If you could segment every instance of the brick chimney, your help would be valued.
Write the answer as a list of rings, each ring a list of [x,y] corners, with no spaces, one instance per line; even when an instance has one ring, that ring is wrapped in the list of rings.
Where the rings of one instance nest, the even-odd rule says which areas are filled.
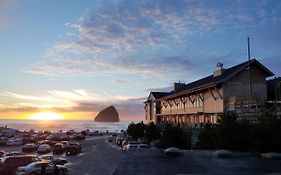
[[[174,91],[176,91],[185,85],[185,83],[181,83],[180,81],[177,83],[178,82],[174,83]]]
[[[213,73],[213,77],[216,77],[222,75],[225,69],[223,67],[223,63],[219,63],[218,61],[215,71]]]

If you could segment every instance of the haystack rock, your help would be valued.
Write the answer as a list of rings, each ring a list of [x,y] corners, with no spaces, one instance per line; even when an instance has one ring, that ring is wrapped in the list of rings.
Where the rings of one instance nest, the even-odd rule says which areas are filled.
[[[115,107],[113,106],[109,106],[111,107],[108,107],[99,112],[97,116],[95,117],[95,121],[98,122],[117,122],[121,121],[119,119],[119,115]]]

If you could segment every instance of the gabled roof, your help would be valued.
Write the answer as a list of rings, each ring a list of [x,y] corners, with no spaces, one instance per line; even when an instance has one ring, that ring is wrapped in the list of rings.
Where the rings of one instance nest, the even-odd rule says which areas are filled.
[[[151,92],[151,93],[154,97],[155,99],[159,99],[164,97],[170,94],[169,92]]]
[[[149,96],[148,97],[147,101],[149,101],[150,96],[152,95],[156,100],[164,97],[170,94],[169,92],[150,92]]]
[[[242,63],[224,70],[222,74],[222,75],[214,77],[213,74],[206,77],[190,83],[184,86],[176,91],[173,91],[164,97],[174,96],[173,95],[186,91],[191,91],[197,89],[201,89],[205,87],[211,87],[224,82],[230,79],[239,73],[243,70],[247,68],[249,64],[249,61],[247,61]],[[266,76],[267,77],[275,75],[268,69],[258,61],[256,59],[252,59],[251,61],[250,59],[250,65],[255,65],[259,67],[265,72]]]

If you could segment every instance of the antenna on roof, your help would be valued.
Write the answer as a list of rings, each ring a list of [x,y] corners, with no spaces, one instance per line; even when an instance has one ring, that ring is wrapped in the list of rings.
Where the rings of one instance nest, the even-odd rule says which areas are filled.
[[[247,39],[248,45],[248,60],[249,62],[251,58],[249,57],[251,57],[250,54],[250,40],[249,35]]]
[[[250,52],[250,38],[249,35],[247,39],[248,49],[248,67],[249,81],[249,106],[248,106],[250,109],[250,105],[252,100],[252,90],[251,75],[251,67],[250,63],[251,59]]]

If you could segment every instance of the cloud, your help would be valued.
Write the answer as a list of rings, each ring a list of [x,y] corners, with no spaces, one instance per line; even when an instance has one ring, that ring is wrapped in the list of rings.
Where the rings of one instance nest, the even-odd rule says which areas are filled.
[[[127,85],[129,82],[130,84],[130,81],[119,79],[115,79],[117,78],[113,79],[112,78],[112,82],[115,84],[122,85],[120,86]]]
[[[261,25],[266,27],[268,24],[277,23],[280,18],[280,13],[278,9],[281,3],[275,2],[262,3],[255,1],[212,1],[174,0],[176,1],[162,0],[132,1],[127,0],[117,0],[113,2],[103,1],[98,1],[97,8],[87,10],[80,18],[77,23],[72,24],[66,21],[65,26],[74,29],[76,32],[66,35],[65,39],[56,43],[53,47],[49,48],[43,60],[33,65],[25,71],[29,73],[51,76],[63,76],[67,75],[72,76],[110,76],[114,83],[124,84],[125,82],[118,81],[120,75],[134,75],[143,78],[149,77],[170,79],[179,75],[193,74],[203,70],[197,69],[202,61],[209,58],[208,53],[199,58],[201,50],[192,48],[192,41],[197,37],[208,37],[212,35],[235,30],[242,32],[247,32],[256,28]]]
[[[0,104],[0,113],[15,112],[39,112],[43,110],[50,110],[56,112],[89,112],[94,114],[107,107],[113,104],[118,109],[121,118],[129,121],[130,117],[142,119],[144,113],[143,104],[144,98],[131,97],[127,96],[118,95],[114,95],[107,92],[100,94],[89,92],[84,89],[76,89],[78,90],[67,91],[49,90],[44,97],[42,96],[36,96],[32,95],[20,94],[9,92],[4,92],[0,93],[0,96],[2,100]],[[8,99],[8,103],[3,103],[4,99]]]

